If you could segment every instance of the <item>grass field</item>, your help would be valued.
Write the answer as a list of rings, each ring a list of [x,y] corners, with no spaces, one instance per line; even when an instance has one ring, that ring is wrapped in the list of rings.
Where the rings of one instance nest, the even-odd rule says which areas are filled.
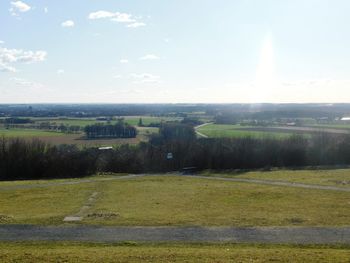
[[[103,225],[156,226],[176,226],[180,225],[191,226],[195,225],[202,226],[348,226],[350,221],[350,214],[349,203],[350,193],[309,189],[260,185],[244,183],[230,182],[175,176],[149,176],[139,178],[118,180],[106,182],[84,183],[77,185],[58,185],[45,188],[25,189],[9,189],[0,191],[0,208],[1,222],[18,224],[23,223],[61,225],[64,217],[78,211],[93,191],[99,193],[95,203],[88,212],[82,223]],[[300,202],[301,198],[308,202]]]
[[[219,262],[328,262],[349,262],[350,254],[348,247],[332,246],[308,246],[264,245],[214,244],[139,244],[135,243],[113,244],[75,243],[35,242],[28,242],[24,243],[0,243],[0,262],[24,262],[28,263],[45,262]]]
[[[343,124],[321,124],[305,125],[307,126],[314,127],[325,128],[342,129],[350,129],[350,123],[345,123]]]
[[[45,131],[32,129],[8,129],[0,128],[0,137],[4,136],[7,137],[27,137],[25,138],[32,137],[49,137],[60,136],[64,136],[65,134],[58,132]]]
[[[31,118],[37,122],[54,122],[59,125],[60,124],[68,125],[73,126],[78,126],[85,127],[85,126],[94,124],[99,123],[107,123],[104,121],[99,121],[94,118]],[[120,118],[123,118],[125,122],[131,125],[136,126],[138,125],[139,121],[140,117],[141,118],[144,125],[148,125],[152,123],[159,123],[163,121],[178,121],[182,120],[182,118],[174,117],[163,117],[143,116],[120,116]],[[113,124],[117,122],[116,120],[115,120],[110,122]]]
[[[249,137],[260,138],[269,137],[284,138],[289,137],[292,133],[278,132],[274,132],[252,131],[248,131],[243,129],[246,128],[252,128],[247,126],[233,125],[208,124],[199,128],[198,129],[199,132],[209,137],[214,138],[228,137],[229,138],[246,137],[251,136]]]
[[[222,173],[216,174],[208,173],[209,176],[226,177],[242,178],[251,179],[258,179],[289,182],[310,184],[332,186],[342,187],[346,188],[350,188],[350,169],[333,169],[331,170],[297,170],[293,171],[289,170],[267,171],[261,172],[262,171],[255,172],[233,173]]]

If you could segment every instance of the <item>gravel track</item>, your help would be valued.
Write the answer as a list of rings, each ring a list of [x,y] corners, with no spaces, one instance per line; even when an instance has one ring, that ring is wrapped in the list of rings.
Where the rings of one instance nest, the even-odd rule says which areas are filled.
[[[246,243],[285,244],[350,244],[350,228],[310,227],[257,227],[245,228],[223,227],[109,227],[87,226],[45,226],[23,225],[0,225],[0,241],[70,241],[93,242],[121,242],[125,241],[146,242],[223,242]]]

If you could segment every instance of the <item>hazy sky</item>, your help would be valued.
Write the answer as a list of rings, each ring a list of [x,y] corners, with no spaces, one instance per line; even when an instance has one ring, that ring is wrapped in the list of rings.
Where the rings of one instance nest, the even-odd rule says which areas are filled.
[[[20,1],[0,0],[0,103],[57,102],[111,102],[118,103],[141,102],[300,102],[350,102],[350,0],[106,0],[26,0]]]

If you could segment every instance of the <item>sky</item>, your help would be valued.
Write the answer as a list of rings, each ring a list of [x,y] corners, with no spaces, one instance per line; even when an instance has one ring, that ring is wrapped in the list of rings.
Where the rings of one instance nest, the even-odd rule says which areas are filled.
[[[350,102],[350,1],[346,0],[149,0],[64,0],[57,1],[40,0],[0,0],[0,103],[241,103],[260,103],[264,102],[283,103],[303,103],[307,102],[324,103]]]

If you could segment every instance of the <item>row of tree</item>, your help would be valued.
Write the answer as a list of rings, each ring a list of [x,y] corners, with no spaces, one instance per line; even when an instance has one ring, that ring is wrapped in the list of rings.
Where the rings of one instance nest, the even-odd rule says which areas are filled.
[[[82,131],[82,128],[78,125],[71,125],[59,124],[47,122],[39,122],[41,123],[25,124],[26,125],[18,124],[4,124],[5,129],[35,129],[49,131],[53,131],[67,133],[78,133]]]
[[[88,139],[103,138],[135,138],[137,134],[137,132],[136,128],[121,121],[119,121],[119,122],[113,125],[114,124],[105,124],[99,123],[91,125],[86,126],[84,129],[85,134]]]
[[[215,139],[195,138],[193,127],[174,123],[165,125],[160,130],[160,134],[152,136],[149,142],[140,144],[136,146],[124,145],[105,151],[101,151],[95,148],[88,148],[80,149],[75,146],[62,145],[58,146],[52,146],[36,140],[30,142],[18,139],[11,139],[1,138],[0,143],[0,180],[78,177],[100,172],[124,172],[129,173],[162,172],[180,170],[185,167],[195,167],[199,170],[210,169],[218,170],[235,169],[252,169],[270,167],[293,167],[327,165],[350,165],[350,135],[338,135],[320,134],[307,138],[300,136],[292,136],[286,139],[266,138],[262,139],[248,138],[219,138]]]

